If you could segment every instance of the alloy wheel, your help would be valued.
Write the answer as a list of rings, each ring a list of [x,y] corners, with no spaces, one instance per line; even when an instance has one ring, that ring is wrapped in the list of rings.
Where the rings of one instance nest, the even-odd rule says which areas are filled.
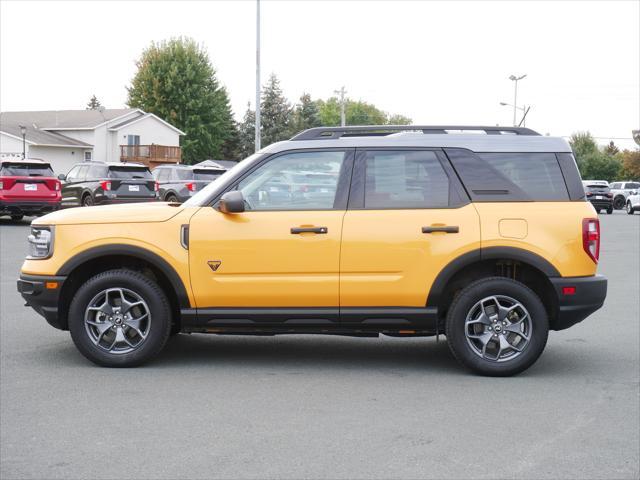
[[[151,316],[149,307],[142,297],[132,290],[121,288],[111,288],[102,291],[93,297],[86,308],[84,319],[86,331],[90,339],[95,345],[111,354],[126,354],[140,347],[148,337],[151,324]]]
[[[528,345],[532,336],[532,320],[526,308],[520,302],[510,297],[498,295],[484,298],[475,304],[469,311],[465,320],[465,336],[468,343],[474,353],[484,359],[489,361],[500,362],[511,360],[519,356]]]

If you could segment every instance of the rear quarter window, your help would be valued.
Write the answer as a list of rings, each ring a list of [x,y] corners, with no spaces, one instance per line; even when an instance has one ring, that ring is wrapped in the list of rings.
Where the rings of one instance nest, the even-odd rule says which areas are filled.
[[[462,149],[446,149],[447,154],[473,200],[482,202],[519,201],[569,201],[569,196],[565,180],[555,153],[475,153]]]

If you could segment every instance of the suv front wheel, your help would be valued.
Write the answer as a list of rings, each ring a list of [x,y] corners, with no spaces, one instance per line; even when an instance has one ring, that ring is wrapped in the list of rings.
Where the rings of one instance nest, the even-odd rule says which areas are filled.
[[[490,277],[473,282],[462,290],[450,305],[446,321],[446,335],[449,346],[453,354],[462,365],[479,374],[491,376],[509,376],[517,374],[527,369],[538,359],[545,347],[548,335],[548,316],[543,304],[536,294],[521,282],[501,277]]]
[[[149,360],[160,352],[166,343],[171,330],[171,320],[169,303],[165,294],[155,282],[140,273],[124,269],[103,272],[91,278],[78,289],[71,303],[69,311],[69,327],[72,339],[77,347],[84,356],[98,365],[110,367],[128,367],[137,366]]]

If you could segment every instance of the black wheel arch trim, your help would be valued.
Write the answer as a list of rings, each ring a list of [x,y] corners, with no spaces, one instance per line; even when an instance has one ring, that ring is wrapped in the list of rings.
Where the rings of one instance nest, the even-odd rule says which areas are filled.
[[[487,247],[468,252],[456,258],[448,264],[439,272],[434,281],[429,292],[426,305],[429,306],[437,306],[446,288],[448,283],[453,277],[457,273],[464,268],[474,263],[486,260],[497,259],[505,259],[519,261],[526,263],[536,268],[548,277],[561,277],[559,271],[547,260],[539,255],[523,249],[512,247]]]
[[[179,304],[179,308],[190,308],[191,306],[186,288],[177,272],[167,261],[155,253],[143,248],[135,246],[123,244],[111,244],[92,248],[78,254],[66,261],[55,274],[58,276],[67,276],[78,267],[87,262],[98,258],[117,255],[128,256],[141,259],[151,264],[162,272],[167,278],[174,288]]]

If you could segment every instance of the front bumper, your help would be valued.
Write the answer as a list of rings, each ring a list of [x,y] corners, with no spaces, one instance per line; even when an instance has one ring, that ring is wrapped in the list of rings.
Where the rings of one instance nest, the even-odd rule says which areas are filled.
[[[25,300],[27,305],[32,307],[35,311],[44,317],[51,326],[64,330],[68,329],[65,321],[59,317],[59,300],[62,288],[66,278],[65,276],[41,276],[22,274],[17,282],[17,288],[19,292]],[[56,288],[52,288],[54,283]]]
[[[558,309],[556,317],[551,323],[550,328],[553,330],[563,330],[572,326],[580,322],[603,306],[606,297],[607,289],[607,279],[601,275],[595,275],[587,277],[562,277],[550,278],[552,284],[556,292],[558,300]],[[563,291],[564,287],[575,287],[574,294],[565,294]]]

